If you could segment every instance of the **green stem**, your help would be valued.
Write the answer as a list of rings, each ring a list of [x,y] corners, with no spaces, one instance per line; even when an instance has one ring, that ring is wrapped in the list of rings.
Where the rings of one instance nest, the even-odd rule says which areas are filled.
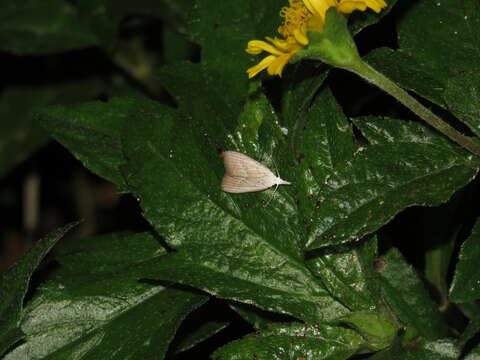
[[[406,92],[385,76],[374,69],[362,60],[360,59],[349,64],[345,69],[353,72],[391,95],[434,128],[464,148],[476,155],[480,156],[480,144],[475,143],[472,139],[462,134],[434,114]]]

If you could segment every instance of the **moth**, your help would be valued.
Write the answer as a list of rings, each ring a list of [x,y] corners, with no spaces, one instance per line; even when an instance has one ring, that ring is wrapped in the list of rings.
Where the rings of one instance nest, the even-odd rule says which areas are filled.
[[[242,193],[255,192],[265,190],[275,185],[288,185],[292,183],[284,180],[277,176],[267,167],[246,155],[235,151],[225,151],[221,153],[224,161],[225,174],[222,180],[221,188],[223,192],[234,193]]]

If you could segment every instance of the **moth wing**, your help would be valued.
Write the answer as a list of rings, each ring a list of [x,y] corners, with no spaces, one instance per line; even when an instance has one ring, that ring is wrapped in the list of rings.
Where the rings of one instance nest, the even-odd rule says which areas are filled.
[[[222,155],[224,159],[224,164],[227,175],[234,177],[257,178],[272,179],[270,180],[276,179],[276,177],[271,170],[262,164],[246,155],[238,152],[232,151],[225,151]],[[269,186],[272,186],[276,183],[274,182]]]
[[[222,180],[221,189],[225,192],[238,194],[243,193],[253,192],[265,190],[269,188],[275,184],[271,182],[266,182],[265,179],[260,178],[256,177],[244,177],[232,176],[225,174]]]

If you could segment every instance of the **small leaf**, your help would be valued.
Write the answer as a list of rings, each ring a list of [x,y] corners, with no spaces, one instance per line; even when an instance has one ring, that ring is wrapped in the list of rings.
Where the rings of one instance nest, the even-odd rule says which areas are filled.
[[[456,266],[454,278],[450,290],[450,299],[451,301],[460,303],[473,301],[480,298],[480,269],[477,262],[480,255],[480,222],[478,219],[469,237],[464,243],[460,251],[459,260]]]
[[[70,359],[96,359],[163,358],[174,335],[181,322],[187,315],[205,302],[207,297],[187,290],[174,287],[166,287],[136,280],[142,276],[147,261],[164,256],[164,252],[158,244],[154,237],[146,233],[138,234],[123,233],[102,236],[80,241],[65,247],[58,258],[62,266],[53,279],[44,284],[37,295],[27,307],[25,317],[22,323],[22,328],[27,335],[27,341],[16,348],[5,357],[6,360],[31,358]],[[104,263],[109,255],[114,257]]]
[[[19,1],[11,0],[5,0],[0,3],[1,20],[0,25],[0,49],[18,55],[39,55],[56,53],[69,50],[80,49],[97,44],[97,38],[90,30],[88,26],[79,19],[75,10],[69,2],[61,0],[44,0],[40,1],[32,0]]]
[[[433,302],[430,298],[424,286],[413,268],[407,264],[401,254],[396,249],[391,249],[387,253],[378,263],[380,264],[379,273],[381,277],[382,294],[386,302],[403,323],[407,326],[413,326],[419,331],[421,335],[428,339],[436,339],[448,335],[448,329],[441,315]]]
[[[21,321],[23,317],[23,303],[30,279],[33,273],[44,257],[59,240],[72,228],[79,223],[70,223],[64,227],[50,233],[42,239],[34,243],[33,247],[18,261],[8,269],[0,275],[0,297],[2,300],[0,303],[0,317],[2,321],[0,324],[0,356],[12,345],[24,337],[19,327]]]
[[[347,359],[356,352],[359,347],[363,342],[362,338],[355,332],[349,329],[320,324],[313,325],[293,323],[288,325],[273,325],[263,331],[228,344],[224,346],[213,354],[213,359],[237,360],[266,359],[294,359],[317,360],[325,359],[332,360],[338,360]]]

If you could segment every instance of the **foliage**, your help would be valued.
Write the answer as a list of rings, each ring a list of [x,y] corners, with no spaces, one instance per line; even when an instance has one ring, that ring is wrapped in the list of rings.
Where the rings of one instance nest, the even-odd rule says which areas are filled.
[[[278,0],[230,1],[110,0],[21,2],[9,0],[0,4],[4,20],[0,27],[1,49],[9,56],[30,56],[37,61],[72,61],[71,56],[83,59],[85,76],[58,82],[23,85],[10,81],[1,93],[0,175],[6,176],[51,137],[62,145],[90,171],[116,186],[118,191],[139,201],[141,215],[148,223],[147,231],[120,231],[120,224],[107,234],[60,241],[49,259],[54,268],[29,287],[29,280],[40,261],[72,225],[63,228],[38,241],[27,254],[1,275],[0,355],[7,359],[164,359],[201,358],[200,348],[207,339],[217,341],[209,356],[214,359],[375,359],[476,359],[479,353],[480,273],[474,263],[480,255],[478,209],[473,206],[480,160],[402,110],[400,104],[386,100],[367,84],[345,85],[340,71],[309,61],[286,66],[284,78],[248,80],[244,71],[258,60],[244,52],[247,41],[273,35],[280,22]],[[474,139],[480,134],[480,3],[476,0],[392,1],[382,14],[352,13],[349,26],[371,50],[364,59]],[[220,150],[240,151],[275,170],[292,185],[255,193],[229,194],[219,190],[224,171]],[[394,23],[396,48],[388,48],[374,33]],[[239,318],[250,329],[224,341],[215,336],[238,323]],[[412,206],[418,217],[400,228],[394,225]],[[216,305],[226,311],[220,319],[214,315]],[[157,46],[150,46],[152,28],[160,31],[153,36]]]

